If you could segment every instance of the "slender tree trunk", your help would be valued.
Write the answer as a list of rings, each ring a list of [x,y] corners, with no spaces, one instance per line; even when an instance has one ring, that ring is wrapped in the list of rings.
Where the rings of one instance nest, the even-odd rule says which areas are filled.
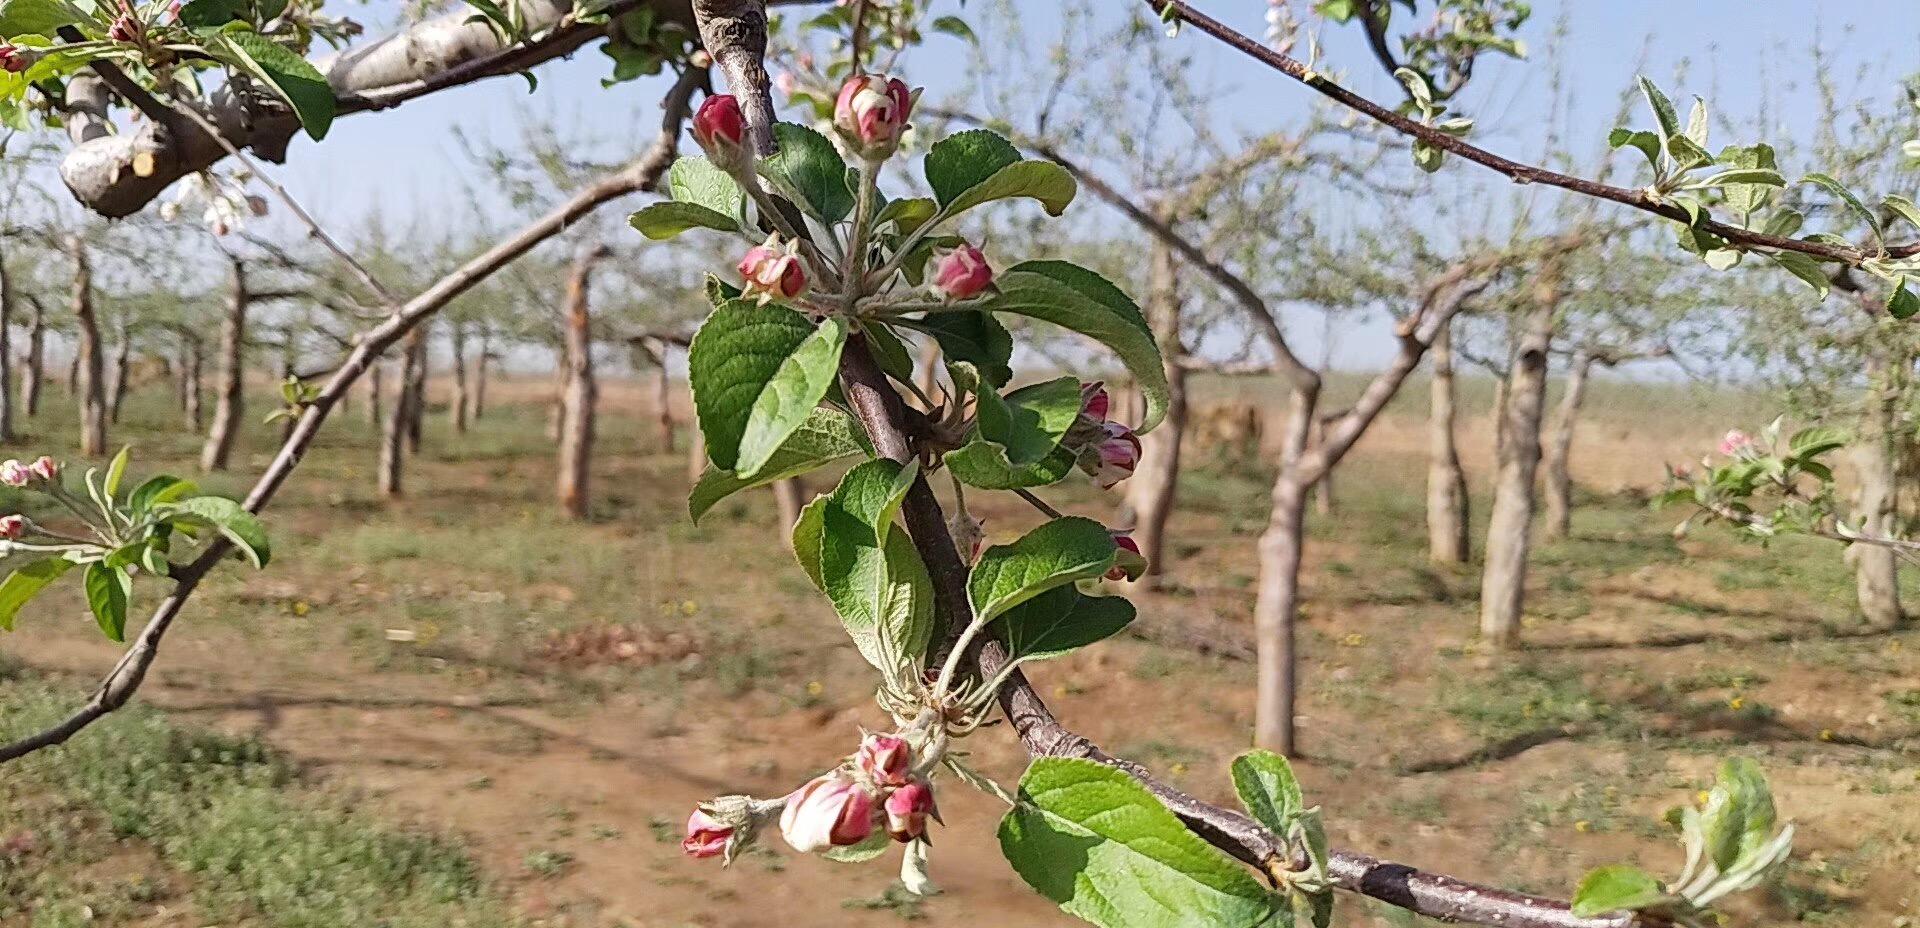
[[[293,382],[298,378],[298,343],[295,339],[291,330],[283,331],[283,337],[280,345],[281,351],[281,364],[279,380],[282,384]],[[281,426],[279,442],[284,445],[291,437],[298,420],[298,416],[283,416],[279,420]]]
[[[201,467],[204,472],[222,471],[228,468],[232,447],[245,412],[244,383],[244,350],[251,297],[244,264],[236,259],[231,266],[231,286],[226,316],[222,323],[218,362],[214,417],[202,450]]]
[[[75,350],[70,354],[65,384],[68,395],[72,397],[78,397],[81,390],[81,378],[82,356],[76,344]]]
[[[595,430],[597,387],[594,377],[589,299],[591,270],[594,263],[607,253],[597,249],[583,253],[575,260],[567,285],[563,337],[561,406],[558,454],[557,492],[563,514],[574,520],[586,520],[590,506],[590,463]]]
[[[697,422],[689,429],[690,439],[688,448],[687,477],[690,484],[697,483],[707,469],[708,464],[704,434],[698,427]]]
[[[366,421],[369,426],[379,428],[383,422],[383,383],[388,364],[385,360],[378,360],[369,365],[367,374],[366,401],[365,407]]]
[[[107,413],[109,421],[115,424],[119,422],[121,409],[128,387],[127,383],[130,364],[131,335],[127,328],[123,326],[113,351],[107,378]]]
[[[1897,462],[1898,423],[1903,372],[1877,352],[1868,361],[1868,393],[1857,440],[1852,449],[1858,485],[1855,516],[1864,535],[1883,537],[1899,537]],[[1882,545],[1856,544],[1845,549],[1855,571],[1858,605],[1865,620],[1874,627],[1893,628],[1905,619],[1898,591],[1898,560],[1896,550]]]
[[[27,417],[34,417],[38,415],[44,379],[45,325],[45,309],[38,299],[30,297],[29,302],[32,309],[28,331],[27,350],[22,372],[22,402]]]
[[[675,427],[672,403],[673,396],[671,378],[666,363],[666,350],[663,344],[660,357],[653,376],[653,386],[657,439],[662,452],[672,452],[674,445]]]
[[[1545,537],[1550,540],[1564,539],[1570,535],[1573,484],[1570,472],[1570,454],[1576,426],[1594,357],[1583,349],[1575,352],[1571,359],[1564,393],[1558,408],[1552,433],[1544,451],[1546,502]]]
[[[1323,518],[1335,516],[1337,508],[1337,501],[1335,487],[1335,474],[1331,468],[1324,475],[1312,488],[1310,492],[1313,500],[1315,514]],[[1316,417],[1313,435],[1313,443],[1317,444],[1324,443],[1330,423],[1330,418],[1325,416]]]
[[[1167,415],[1158,428],[1142,437],[1142,455],[1135,472],[1127,483],[1126,504],[1134,526],[1133,536],[1147,560],[1147,569],[1137,584],[1152,588],[1165,570],[1169,550],[1165,540],[1168,521],[1174,509],[1188,409],[1183,347],[1181,341],[1181,297],[1178,287],[1177,268],[1171,248],[1156,237],[1151,246],[1146,313],[1165,357],[1164,369],[1170,389]]]
[[[1257,544],[1260,567],[1254,615],[1257,672],[1255,726],[1255,745],[1286,755],[1296,754],[1295,711],[1297,687],[1296,625],[1300,596],[1300,569],[1304,546],[1305,514],[1309,485],[1303,482],[1297,468],[1306,449],[1317,412],[1319,383],[1302,378],[1291,392],[1280,468],[1271,493],[1270,523]]]
[[[75,263],[72,304],[77,321],[78,342],[76,360],[80,375],[77,391],[80,395],[81,453],[90,457],[105,456],[108,445],[103,361],[99,328],[92,301],[91,269],[84,242],[75,235],[69,242]]]
[[[14,440],[14,415],[15,407],[11,335],[13,320],[14,295],[4,253],[0,253],[0,442],[10,442]]]
[[[1469,501],[1466,478],[1458,454],[1455,429],[1457,415],[1456,386],[1451,343],[1452,326],[1450,322],[1439,329],[1431,349],[1433,373],[1430,389],[1429,460],[1427,491],[1427,519],[1430,561],[1442,564],[1461,564],[1470,560],[1469,521]]]
[[[415,411],[410,388],[416,382],[424,340],[425,327],[421,326],[408,334],[401,355],[402,363],[398,378],[397,393],[385,423],[380,450],[379,489],[383,496],[394,499],[403,495],[404,462],[407,452],[407,440],[411,430],[410,419]]]
[[[776,500],[780,518],[780,532],[783,541],[790,543],[793,526],[797,523],[806,501],[805,485],[800,478],[790,478],[774,482],[771,487]]]
[[[1545,397],[1547,362],[1554,320],[1557,282],[1550,270],[1543,270],[1533,306],[1526,315],[1524,333],[1511,367],[1503,441],[1487,539],[1481,594],[1481,634],[1494,648],[1508,648],[1517,645],[1524,604],[1524,586],[1535,506],[1535,483],[1541,455],[1540,435]]]
[[[464,321],[455,319],[452,324],[451,351],[452,395],[448,410],[450,424],[456,434],[463,434],[467,431],[469,420],[468,376],[466,354],[467,340],[466,325]]]
[[[479,349],[474,368],[474,381],[470,395],[471,408],[468,420],[476,422],[483,418],[486,408],[486,399],[492,356],[490,330],[483,329]]]
[[[203,426],[203,399],[202,382],[204,361],[202,343],[197,335],[187,335],[183,337],[185,356],[181,365],[182,369],[180,385],[184,424],[197,434]]]
[[[405,418],[405,449],[408,454],[417,455],[422,447],[423,426],[427,405],[426,386],[429,374],[430,360],[428,351],[429,339],[425,332],[429,323],[423,323],[418,331],[419,337],[408,341],[409,357],[402,384],[405,404],[408,408]]]

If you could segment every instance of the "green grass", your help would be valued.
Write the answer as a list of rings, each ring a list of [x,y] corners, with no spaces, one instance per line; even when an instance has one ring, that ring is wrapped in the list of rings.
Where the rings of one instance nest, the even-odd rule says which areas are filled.
[[[98,724],[66,746],[17,761],[0,788],[0,818],[34,822],[26,813],[54,798],[75,822],[95,821],[115,838],[151,849],[169,873],[183,875],[204,923],[242,922],[275,928],[337,928],[350,925],[386,928],[506,928],[517,923],[486,885],[476,864],[460,844],[443,837],[397,830],[352,807],[347,798],[311,786],[300,779],[286,762],[257,740],[176,727],[152,709],[130,708]],[[35,852],[28,860],[45,868],[36,875],[14,868],[0,897],[0,922],[41,926],[78,924],[86,907],[119,911],[138,898],[138,883],[89,892],[60,872],[61,865],[78,863],[74,841],[61,837],[59,826],[49,829],[53,853]],[[45,725],[70,707],[71,695],[17,680],[0,689],[0,733],[11,738]]]

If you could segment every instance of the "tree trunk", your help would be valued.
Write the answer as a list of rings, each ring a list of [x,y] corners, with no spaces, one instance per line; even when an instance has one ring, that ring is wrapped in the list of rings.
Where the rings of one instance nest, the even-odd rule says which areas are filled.
[[[14,440],[14,384],[12,370],[13,361],[11,340],[12,316],[14,297],[10,276],[7,269],[4,253],[0,253],[0,442],[10,442]]]
[[[1259,576],[1254,614],[1257,677],[1255,720],[1255,745],[1287,756],[1296,754],[1295,712],[1297,683],[1296,675],[1295,630],[1300,597],[1299,580],[1304,545],[1305,511],[1308,486],[1303,485],[1297,469],[1315,420],[1319,385],[1302,383],[1296,385],[1291,393],[1280,468],[1272,490],[1269,523],[1258,544]]]
[[[1183,346],[1180,339],[1181,303],[1176,266],[1171,248],[1156,238],[1151,247],[1146,314],[1165,357],[1164,367],[1169,387],[1169,402],[1166,417],[1157,429],[1141,437],[1142,455],[1135,472],[1127,483],[1126,506],[1133,523],[1133,537],[1147,561],[1147,569],[1136,584],[1150,588],[1156,586],[1169,558],[1165,537],[1167,525],[1175,503],[1188,410]]]
[[[486,407],[486,396],[492,359],[490,330],[483,329],[479,349],[474,368],[474,381],[469,395],[471,406],[468,420],[477,422],[483,417]]]
[[[128,388],[127,380],[130,366],[131,333],[123,326],[113,352],[107,378],[107,415],[110,422],[117,424],[120,419],[121,408]]]
[[[1545,537],[1550,540],[1564,539],[1570,535],[1570,526],[1573,488],[1570,470],[1570,453],[1579,412],[1583,402],[1589,375],[1594,359],[1590,353],[1582,349],[1575,352],[1571,359],[1564,393],[1558,408],[1553,431],[1544,452],[1546,501]]]
[[[103,362],[98,325],[92,302],[91,270],[84,242],[75,235],[69,242],[75,263],[72,298],[72,305],[78,324],[76,358],[80,379],[76,389],[80,396],[80,449],[83,456],[96,457],[106,455],[108,444]]]
[[[366,422],[370,427],[379,428],[383,422],[383,395],[385,374],[389,365],[385,360],[377,360],[368,365],[365,410]]]
[[[687,465],[687,477],[689,484],[696,484],[705,472],[708,465],[704,435],[696,421],[691,423]]]
[[[30,297],[29,302],[32,309],[28,334],[27,349],[21,377],[22,404],[27,417],[34,417],[38,414],[44,379],[45,323],[45,306],[36,298]]]
[[[180,390],[184,424],[197,434],[203,426],[203,397],[202,393],[203,353],[201,341],[197,335],[183,335],[185,356],[181,364]]]
[[[1429,539],[1429,561],[1442,564],[1462,564],[1470,559],[1468,490],[1456,443],[1457,394],[1451,342],[1451,322],[1439,329],[1431,349],[1433,372],[1430,388],[1429,461],[1427,488],[1427,523]]]
[[[1517,645],[1524,603],[1523,593],[1535,505],[1535,483],[1541,455],[1540,436],[1545,394],[1547,365],[1557,298],[1551,271],[1544,271],[1532,307],[1526,315],[1524,335],[1513,359],[1506,398],[1505,437],[1500,448],[1498,473],[1486,542],[1481,595],[1480,625],[1483,638],[1497,649]]]
[[[416,332],[418,339],[410,337],[408,341],[408,359],[402,380],[403,398],[408,409],[405,418],[405,449],[408,454],[417,455],[422,445],[423,426],[427,404],[426,387],[429,371],[429,341],[426,331],[429,323],[423,322]]]
[[[569,519],[582,520],[587,518],[590,505],[589,481],[592,446],[594,441],[597,388],[594,377],[589,299],[591,270],[594,263],[606,254],[601,250],[590,250],[576,258],[567,285],[563,334],[562,383],[558,456],[557,492],[562,511]]]
[[[1316,515],[1326,518],[1336,515],[1337,505],[1333,469],[1328,469],[1324,476],[1310,489]],[[1316,418],[1313,435],[1313,441],[1316,445],[1325,443],[1331,417],[1322,416]]]
[[[65,383],[66,391],[71,398],[79,396],[81,388],[81,375],[82,357],[77,348],[70,354]]]
[[[201,469],[208,472],[227,470],[232,447],[244,413],[244,351],[248,313],[251,299],[244,264],[236,259],[232,264],[228,311],[222,325],[219,351],[214,418],[202,450]]]
[[[451,351],[452,394],[448,410],[450,424],[457,435],[467,432],[469,409],[466,351],[466,326],[464,321],[455,319],[452,324]]]
[[[653,382],[657,438],[661,452],[672,452],[674,445],[674,418],[672,406],[672,385],[669,371],[666,364],[666,350],[663,344],[660,358],[654,373]]]
[[[798,522],[801,511],[807,502],[804,482],[798,478],[789,478],[774,482],[771,486],[778,508],[780,520],[780,531],[783,542],[790,544],[793,526]]]
[[[1899,371],[1877,352],[1868,361],[1868,393],[1857,440],[1852,449],[1857,481],[1855,516],[1864,535],[1887,538],[1899,537],[1897,464],[1898,418],[1902,388]],[[1845,549],[1855,571],[1858,605],[1865,620],[1876,628],[1898,627],[1904,617],[1898,590],[1898,551],[1882,545],[1854,544]]]
[[[410,388],[417,381],[425,329],[423,325],[409,333],[403,346],[397,394],[385,423],[380,450],[379,489],[383,496],[394,499],[403,495],[404,461],[407,451],[407,438],[412,431],[410,420],[415,411]]]

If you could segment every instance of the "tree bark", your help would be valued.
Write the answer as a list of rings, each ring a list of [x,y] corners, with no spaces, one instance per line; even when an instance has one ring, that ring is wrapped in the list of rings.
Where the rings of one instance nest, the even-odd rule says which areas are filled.
[[[398,389],[382,434],[379,468],[379,491],[387,498],[398,498],[404,493],[404,462],[407,452],[407,439],[412,430],[409,421],[415,410],[410,387],[416,382],[424,340],[425,325],[421,325],[409,333],[402,347]]]
[[[251,298],[244,263],[235,259],[231,265],[231,283],[226,317],[222,323],[218,362],[214,417],[203,447],[200,464],[204,472],[222,471],[228,468],[232,447],[245,411],[244,382],[244,351]]]
[[[1495,648],[1510,648],[1518,643],[1524,600],[1524,587],[1535,505],[1535,483],[1541,455],[1540,435],[1546,384],[1547,365],[1559,286],[1552,272],[1544,269],[1531,307],[1525,318],[1525,330],[1512,362],[1498,472],[1487,537],[1482,583],[1480,621],[1482,637]]]
[[[666,364],[666,350],[663,344],[660,357],[653,375],[653,385],[657,439],[660,451],[669,453],[674,449],[675,427],[672,405],[673,394],[670,373]]]
[[[181,362],[180,389],[184,424],[197,435],[203,425],[203,399],[202,382],[204,361],[202,343],[197,335],[182,334],[184,357]]]
[[[471,407],[468,418],[473,422],[477,422],[484,416],[492,355],[490,330],[483,328],[479,348],[479,353],[474,366],[474,380],[469,396]]]
[[[367,394],[365,407],[366,423],[371,427],[379,428],[383,422],[383,382],[388,363],[384,361],[377,361],[370,365],[367,375]]]
[[[695,484],[703,475],[707,467],[707,459],[704,435],[696,421],[689,430],[690,437],[686,472],[689,484]]]
[[[1564,539],[1570,535],[1573,484],[1570,472],[1570,454],[1576,425],[1594,358],[1590,352],[1582,349],[1575,351],[1570,361],[1565,390],[1558,408],[1552,433],[1544,452],[1546,503],[1545,537],[1550,540]]]
[[[44,306],[37,298],[29,297],[31,309],[26,352],[21,377],[22,405],[27,416],[34,417],[38,415],[44,381],[46,324]]]
[[[84,241],[77,235],[70,238],[70,247],[75,263],[72,297],[72,306],[77,322],[76,366],[80,376],[76,389],[80,397],[80,450],[83,455],[91,457],[105,456],[108,441],[104,388],[104,370],[99,330],[92,300],[91,268]]]
[[[1157,585],[1169,558],[1165,532],[1175,504],[1183,441],[1188,415],[1185,357],[1181,337],[1181,298],[1174,255],[1171,248],[1156,238],[1151,245],[1146,315],[1164,355],[1164,368],[1169,388],[1168,411],[1158,428],[1141,437],[1142,456],[1126,489],[1126,506],[1134,525],[1133,536],[1148,564],[1136,586],[1151,588]]]
[[[1452,349],[1452,327],[1450,323],[1439,329],[1431,349],[1433,372],[1430,388],[1429,459],[1427,490],[1427,523],[1429,539],[1429,561],[1441,564],[1462,564],[1470,560],[1469,521],[1469,498],[1466,479],[1456,444],[1457,395]]]
[[[457,319],[452,321],[451,352],[452,394],[448,410],[449,420],[455,434],[463,434],[467,431],[469,420],[468,374],[466,357],[467,335],[465,321]]]
[[[1313,501],[1315,515],[1325,518],[1329,518],[1335,515],[1337,510],[1337,501],[1335,487],[1335,472],[1330,468],[1309,491]],[[1318,416],[1314,425],[1313,443],[1324,444],[1333,416]]]
[[[1319,386],[1316,379],[1310,383],[1303,379],[1294,386],[1290,397],[1280,469],[1272,489],[1269,523],[1258,543],[1259,577],[1254,614],[1256,645],[1256,670],[1255,745],[1288,756],[1296,755],[1295,709],[1297,690],[1296,626],[1300,595],[1300,567],[1303,555],[1306,496],[1312,482],[1303,480],[1299,468],[1315,420]]]
[[[1860,423],[1859,437],[1852,449],[1857,481],[1855,515],[1863,535],[1900,538],[1898,503],[1898,426],[1904,366],[1891,364],[1878,350],[1868,358],[1867,397]],[[1891,547],[1869,544],[1854,544],[1845,549],[1856,576],[1856,593],[1861,614],[1870,625],[1880,628],[1895,628],[1905,619],[1898,591],[1898,553]]]
[[[11,277],[6,266],[6,255],[0,251],[0,442],[10,442],[14,440],[14,419],[15,403],[12,367],[13,361],[11,339],[14,299]]]
[[[584,252],[576,258],[568,280],[563,331],[562,385],[558,455],[557,492],[561,509],[568,518],[581,521],[587,518],[590,506],[590,464],[595,431],[597,388],[594,375],[589,297],[592,265],[609,254],[603,247]]]
[[[771,486],[779,512],[781,538],[784,543],[791,543],[792,528],[798,521],[801,511],[807,502],[804,482],[799,478],[789,478],[773,482]]]
[[[119,332],[119,337],[114,347],[107,377],[107,415],[110,422],[115,424],[119,422],[121,409],[128,387],[127,381],[130,365],[131,333],[124,325]]]
[[[402,380],[403,401],[408,408],[405,417],[405,449],[408,454],[417,455],[422,447],[423,426],[427,404],[426,387],[430,364],[428,351],[429,341],[426,331],[431,323],[422,325],[415,338],[410,337],[407,347],[409,355]]]

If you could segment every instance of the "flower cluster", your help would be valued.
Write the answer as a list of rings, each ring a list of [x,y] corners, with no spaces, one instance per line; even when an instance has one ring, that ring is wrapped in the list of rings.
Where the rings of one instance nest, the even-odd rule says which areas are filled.
[[[1069,433],[1068,440],[1078,448],[1077,465],[1103,489],[1110,489],[1131,476],[1140,461],[1142,451],[1139,439],[1129,427],[1109,419],[1111,399],[1101,382],[1091,382],[1082,385],[1082,408],[1079,420]]]
[[[1746,458],[1757,456],[1760,452],[1759,445],[1753,437],[1740,429],[1732,429],[1725,434],[1719,443],[1718,450],[1721,455],[1736,458]]]
[[[29,463],[25,463],[12,459],[0,463],[0,484],[10,487],[19,488],[24,487],[36,480],[51,482],[57,478],[60,471],[60,465],[50,457],[44,455]]]
[[[744,280],[744,294],[756,296],[762,304],[775,300],[792,300],[805,293],[809,284],[806,268],[798,253],[797,242],[788,242],[783,246],[777,233],[769,236],[766,242],[749,250],[736,267]]]
[[[863,844],[879,830],[901,844],[926,837],[929,820],[940,822],[932,788],[923,770],[916,767],[914,749],[904,737],[892,734],[867,735],[854,755],[835,769],[817,776],[780,801],[779,827],[784,840],[798,852],[811,853]],[[751,814],[728,810],[726,800],[717,800],[696,809],[689,818],[682,848],[690,857],[703,858],[730,855],[751,838],[756,825]],[[753,808],[756,804],[749,800],[741,808]]]
[[[843,85],[836,99],[833,122],[836,129],[854,154],[870,162],[877,162],[890,156],[898,147],[919,92],[909,90],[901,80],[877,75],[856,75]]]

